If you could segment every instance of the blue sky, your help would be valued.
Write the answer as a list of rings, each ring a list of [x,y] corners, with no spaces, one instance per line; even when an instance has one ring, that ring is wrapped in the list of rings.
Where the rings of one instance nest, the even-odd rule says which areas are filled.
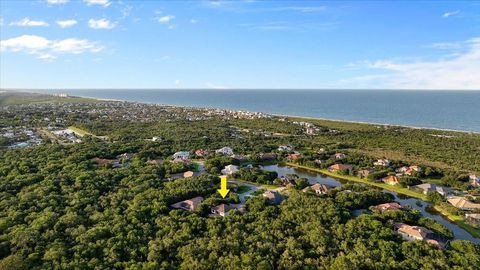
[[[237,0],[233,1],[133,1],[93,0],[45,0],[25,1],[1,0],[0,5],[0,88],[279,88],[350,88],[449,89],[480,89],[480,2],[470,1],[405,2],[395,1],[350,2]]]

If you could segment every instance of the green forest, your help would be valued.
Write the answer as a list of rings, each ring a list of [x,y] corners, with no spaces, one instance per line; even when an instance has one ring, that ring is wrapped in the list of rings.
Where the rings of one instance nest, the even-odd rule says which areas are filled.
[[[30,126],[37,129],[48,126],[50,119],[64,118],[63,126],[75,126],[98,136],[108,136],[104,140],[90,136],[83,137],[81,143],[58,143],[47,140],[42,144],[20,149],[0,147],[0,269],[480,269],[480,246],[464,240],[451,240],[447,249],[438,249],[420,241],[405,242],[392,228],[394,222],[402,222],[423,226],[448,239],[452,239],[452,232],[437,222],[423,217],[415,210],[379,213],[374,211],[358,216],[353,211],[392,201],[393,197],[374,188],[358,185],[344,185],[331,190],[327,195],[319,196],[293,188],[289,190],[288,199],[275,206],[260,195],[247,200],[245,214],[233,209],[225,218],[208,218],[210,208],[222,203],[238,203],[238,196],[232,191],[224,200],[216,191],[219,186],[218,172],[227,164],[246,165],[233,158],[211,154],[206,157],[195,156],[196,149],[214,150],[228,145],[237,153],[249,157],[249,164],[259,164],[258,153],[276,153],[280,161],[279,145],[293,145],[307,157],[322,148],[334,153],[338,151],[350,153],[351,157],[366,162],[383,157],[426,165],[446,176],[480,171],[480,134],[398,128],[380,128],[369,125],[309,120],[321,128],[315,136],[305,135],[299,125],[273,118],[249,119],[224,118],[216,116],[197,121],[187,120],[185,110],[172,108],[173,112],[156,107],[147,112],[142,108],[142,119],[125,119],[126,112],[119,112],[119,116],[88,113],[69,108],[69,112],[58,112],[40,107],[9,108],[0,110],[0,128]],[[170,175],[194,168],[168,161],[176,151],[190,151],[193,160],[204,162],[207,173],[189,178],[170,179]],[[263,184],[275,183],[275,174],[260,171],[254,167],[237,172],[236,177]],[[94,158],[112,159],[123,153],[133,153],[128,165],[117,168],[95,164]],[[170,208],[171,204],[200,195],[206,199],[192,212]],[[90,109],[110,105],[74,104]],[[448,135],[453,137],[436,137],[428,134]],[[156,142],[150,139],[155,136],[162,138]],[[122,110],[113,106],[112,112]]]

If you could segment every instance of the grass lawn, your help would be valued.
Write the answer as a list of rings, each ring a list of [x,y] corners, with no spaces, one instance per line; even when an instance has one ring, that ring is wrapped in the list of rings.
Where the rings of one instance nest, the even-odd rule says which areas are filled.
[[[395,185],[395,186],[390,185],[383,183],[379,183],[373,182],[353,176],[347,175],[340,175],[336,173],[329,171],[325,169],[319,169],[287,162],[286,165],[313,171],[337,178],[350,181],[361,183],[378,187],[401,194],[420,199],[426,201],[427,199],[426,195]]]
[[[79,128],[72,126],[71,126],[67,128],[78,134],[81,136],[83,136],[88,135],[96,137],[95,136],[95,135],[89,132]]]
[[[240,194],[247,192],[251,189],[251,188],[245,185],[240,186],[237,190],[237,193]]]
[[[267,184],[263,184],[262,183],[261,188],[266,189],[275,189],[280,187],[281,186]]]
[[[87,131],[73,126],[71,126],[67,128],[71,130],[81,136],[89,135],[96,138],[104,140],[107,140],[108,138],[108,136],[98,136]]]

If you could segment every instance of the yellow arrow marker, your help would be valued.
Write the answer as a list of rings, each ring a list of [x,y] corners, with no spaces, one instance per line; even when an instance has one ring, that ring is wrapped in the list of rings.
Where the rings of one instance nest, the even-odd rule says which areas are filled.
[[[220,189],[217,189],[217,190],[224,199],[229,192],[229,189],[227,189],[227,177],[223,175],[221,177],[220,175],[221,183]]]

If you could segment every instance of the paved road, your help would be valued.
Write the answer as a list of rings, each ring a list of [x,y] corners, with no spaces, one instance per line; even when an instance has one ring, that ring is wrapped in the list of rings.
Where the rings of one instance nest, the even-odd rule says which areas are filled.
[[[229,181],[229,183],[236,184],[239,186],[247,186],[251,189],[249,191],[239,194],[238,194],[240,202],[241,205],[245,204],[247,197],[249,197],[252,193],[256,192],[259,188],[258,186],[251,184],[243,182],[232,180]]]

